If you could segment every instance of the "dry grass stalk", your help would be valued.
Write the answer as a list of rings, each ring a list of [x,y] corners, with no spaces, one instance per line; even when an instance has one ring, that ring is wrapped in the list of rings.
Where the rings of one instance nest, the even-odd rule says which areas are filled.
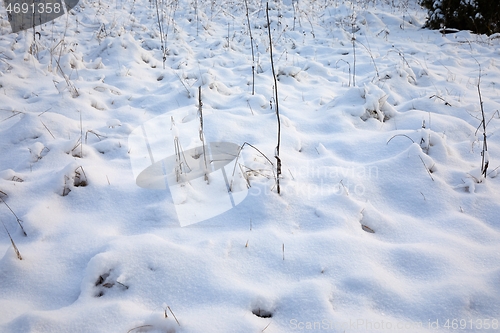
[[[168,309],[173,316],[178,325],[181,326],[175,315],[170,307],[171,306],[167,306]]]
[[[25,237],[27,234],[24,229],[22,225],[22,221],[15,213],[7,203],[0,197],[0,201],[2,201],[7,207],[14,216],[16,218],[17,222],[21,229]],[[4,192],[0,191],[0,192],[5,194]]]
[[[20,253],[11,236],[8,230],[3,222],[2,220],[2,222],[3,226],[9,237],[12,245],[16,254],[18,259],[20,260],[24,260],[23,259]]]
[[[255,58],[254,53],[253,38],[252,34],[250,21],[249,17],[249,13],[247,0],[245,0],[246,14],[250,38],[251,45],[252,59],[252,95],[256,94],[255,93]]]

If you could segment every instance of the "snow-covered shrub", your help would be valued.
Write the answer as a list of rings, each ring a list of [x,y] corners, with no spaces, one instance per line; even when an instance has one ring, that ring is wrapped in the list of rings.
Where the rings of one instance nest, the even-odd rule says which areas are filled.
[[[384,91],[373,83],[369,82],[362,87],[351,87],[342,95],[335,98],[326,106],[327,109],[334,108],[338,108],[347,113],[366,121],[372,118],[382,122],[384,122],[396,115],[397,111],[387,100],[389,98],[389,94]]]
[[[490,0],[421,0],[421,5],[428,9],[429,13],[426,26],[432,29],[439,29],[443,27],[449,28],[453,28],[461,30],[470,30],[477,33],[484,33],[489,35],[500,31],[500,1]]]
[[[361,115],[361,119],[366,120],[369,118],[373,118],[378,119],[381,123],[389,119],[396,114],[396,110],[387,101],[388,96],[382,89],[371,83],[367,83],[362,90],[362,97],[365,101],[364,107],[365,113]]]

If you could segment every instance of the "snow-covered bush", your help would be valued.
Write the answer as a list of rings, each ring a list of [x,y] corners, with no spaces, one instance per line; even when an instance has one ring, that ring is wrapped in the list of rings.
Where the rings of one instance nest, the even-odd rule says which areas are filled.
[[[489,35],[500,31],[500,2],[492,0],[421,0],[421,5],[428,9],[429,16],[425,25],[432,29],[439,29],[443,27],[449,28],[453,28],[461,30],[470,30],[477,33],[484,33]]]

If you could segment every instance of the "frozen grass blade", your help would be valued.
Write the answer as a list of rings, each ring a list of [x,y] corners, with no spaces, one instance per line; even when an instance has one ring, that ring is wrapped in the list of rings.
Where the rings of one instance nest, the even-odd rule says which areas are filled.
[[[49,133],[53,138],[54,140],[55,138],[55,137],[45,124],[44,125],[43,121],[41,121],[42,124]]]
[[[168,309],[173,316],[178,325],[181,326],[175,315],[170,307],[171,306],[167,306]]]
[[[22,221],[15,213],[7,203],[0,197],[0,199],[7,207],[15,217],[25,237],[27,234],[24,229],[22,225]],[[3,191],[2,193],[4,193]]]
[[[433,182],[434,180],[434,178],[433,178],[429,169],[426,165],[421,156],[417,156],[419,157],[421,161],[424,166],[424,167],[432,180]]]

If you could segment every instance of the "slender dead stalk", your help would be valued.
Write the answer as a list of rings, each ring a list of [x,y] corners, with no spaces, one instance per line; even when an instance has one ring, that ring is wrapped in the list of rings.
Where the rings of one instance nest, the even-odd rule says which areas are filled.
[[[266,5],[266,10],[268,33],[269,37],[271,65],[274,83],[275,89],[274,88],[275,95],[275,99],[276,111],[278,130],[277,145],[275,151],[275,157],[277,161],[276,171],[276,175],[277,193],[280,194],[280,181],[279,183],[281,172],[281,160],[279,156],[280,145],[281,129],[279,109],[278,96],[278,89],[277,82],[274,65],[272,47],[272,41],[270,24],[269,13],[269,2]]]
[[[436,98],[437,98],[443,101],[445,104],[446,105],[451,107],[452,105],[446,101],[446,100],[441,97],[437,95],[431,95],[433,96],[429,97],[429,99]]]
[[[201,94],[202,92],[201,86],[199,86],[198,89],[198,103],[199,103],[198,107],[200,124],[199,132],[199,136],[201,143],[202,141],[203,153],[204,160],[205,174],[205,181],[209,182],[208,181],[208,170],[206,149],[204,136],[203,123],[203,115],[202,106],[203,106]]]
[[[252,95],[254,95],[255,91],[255,59],[254,54],[253,39],[249,17],[249,13],[247,0],[245,0],[246,12],[247,21],[248,25],[249,32],[251,45],[252,59]]]
[[[348,65],[349,69],[349,85],[348,85],[350,88],[351,84],[351,67],[350,63],[342,59],[341,59],[336,62],[336,66],[338,66],[338,62],[342,61],[346,63]]]
[[[55,137],[45,124],[44,125],[43,121],[41,121],[42,124],[52,137],[55,139]]]
[[[19,260],[23,260],[23,259],[20,253],[11,236],[8,230],[2,220],[2,224],[10,239],[12,245]]]
[[[83,158],[83,132],[82,119],[82,115],[80,110],[80,128],[81,132],[80,143],[80,157]]]
[[[362,43],[358,41],[358,43],[364,47],[368,53],[371,59],[375,69],[378,80],[380,80],[380,77],[379,72],[374,59],[370,48],[367,47]]]
[[[162,14],[160,19],[160,16],[158,0],[155,1],[157,19],[159,30],[161,45],[162,55],[163,69],[165,69],[166,53],[167,52],[166,47],[166,42],[164,41],[163,24],[163,7],[162,10]]]
[[[398,136],[402,136],[406,137],[412,141],[412,143],[415,143],[413,139],[412,139],[408,136],[404,134],[397,134],[395,135],[388,140],[386,144],[387,144],[394,138]]]
[[[482,76],[481,67],[478,61],[476,60],[478,64],[479,68],[479,74],[477,88],[479,99],[482,118],[482,121],[481,121],[483,129],[483,146],[481,156],[482,156],[481,167],[481,173],[484,179],[487,175],[487,171],[489,164],[489,160],[487,156],[488,152],[487,145],[487,140],[486,125],[484,109],[483,104],[482,96],[480,88],[481,78]]]
[[[175,167],[176,180],[178,183],[181,179],[181,175],[188,172],[187,170],[188,168],[190,172],[192,170],[191,169],[188,164],[185,157],[184,152],[180,144],[178,136],[177,131],[175,131],[174,138],[174,144],[176,160],[176,169]],[[172,116],[171,117],[171,129],[172,131],[175,127],[175,122]]]
[[[353,86],[356,86],[356,52],[355,43],[356,39],[355,34],[355,17],[354,8],[352,8],[351,25],[351,29],[352,37],[351,37],[353,52]]]
[[[24,229],[22,225],[22,221],[15,213],[7,203],[0,197],[0,201],[2,201],[14,216],[16,218],[17,222],[21,229],[25,237],[27,234]],[[0,191],[1,193],[5,193],[1,191]]]
[[[173,316],[178,325],[181,326],[175,315],[170,307],[171,306],[167,306],[168,309]]]
[[[424,167],[432,180],[433,182],[434,180],[434,178],[433,178],[429,169],[426,165],[422,158],[420,157],[422,156],[417,156],[419,157],[421,161],[424,166]]]

